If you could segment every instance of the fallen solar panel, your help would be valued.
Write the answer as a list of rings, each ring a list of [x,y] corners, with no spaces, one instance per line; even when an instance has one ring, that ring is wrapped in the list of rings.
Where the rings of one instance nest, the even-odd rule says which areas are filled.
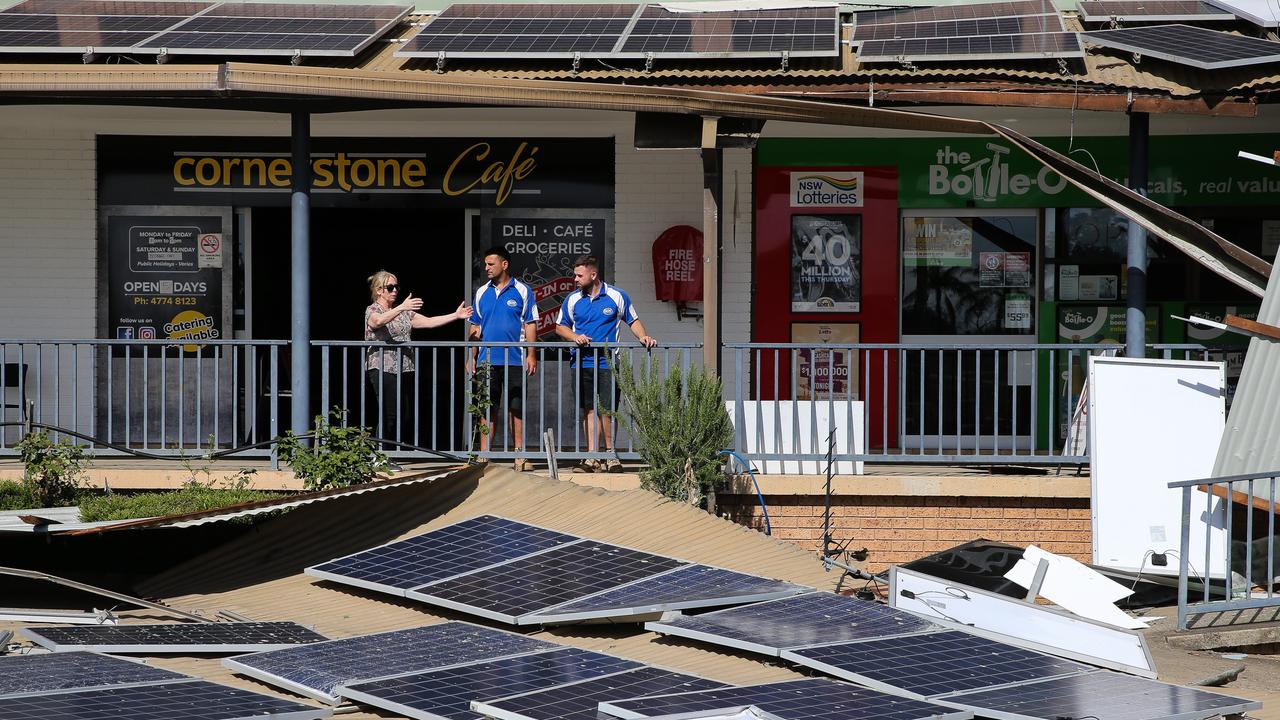
[[[555,649],[557,645],[521,635],[460,622],[447,622],[441,624],[322,642],[285,649],[255,653],[223,659],[223,665],[234,671],[300,694],[334,704],[341,701],[335,690],[341,685],[348,685],[374,679]]]
[[[187,720],[246,720],[267,716],[292,720],[309,720],[328,716],[332,710],[307,705],[290,700],[208,682],[136,662],[88,652],[66,652],[0,657],[0,720],[30,720],[34,718],[57,718],[61,720],[104,720],[108,718],[183,718]]]
[[[80,650],[114,653],[176,654],[195,653],[233,653],[272,650],[325,641],[327,638],[294,622],[228,622],[224,623],[183,623],[101,626],[59,626],[22,629],[23,634],[37,644],[57,653]]]
[[[305,571],[313,577],[392,594],[512,624],[538,624],[599,619],[638,619],[672,610],[728,606],[809,592],[810,588],[591,540],[495,516],[479,516],[413,537],[318,564]]]
[[[724,688],[724,684],[691,675],[650,667],[646,667],[598,678],[498,699],[472,702],[472,709],[484,716],[504,720],[597,720],[598,706],[601,702]]]
[[[972,710],[979,716],[1009,720],[1046,719],[1093,716],[1100,720],[1194,720],[1244,711],[1259,706],[1248,700],[1126,676],[985,637],[967,630],[946,629],[913,613],[829,593],[813,594],[647,624],[649,630],[777,656],[801,666],[892,694]],[[1111,708],[1106,703],[1081,700],[1078,696],[1099,697],[1083,689],[1108,686],[1135,698],[1132,703]],[[1131,715],[1125,708],[1137,708],[1150,707],[1148,714]],[[1091,712],[1076,712],[1081,705],[1089,705]]]
[[[874,718],[878,720],[964,720],[974,716],[969,711],[944,707],[937,704],[904,698],[825,679],[809,679],[795,681],[666,695],[645,698],[600,702],[599,709],[601,716],[632,720],[651,718],[693,717],[715,711],[737,711],[750,706],[783,720],[848,720],[852,718]]]
[[[473,701],[482,701],[530,691],[543,690],[587,679],[596,678],[623,671],[642,669],[642,664],[612,656],[574,648],[564,648],[548,651],[345,685],[336,690],[337,694],[347,699],[421,720],[470,720],[484,717],[471,709]]]

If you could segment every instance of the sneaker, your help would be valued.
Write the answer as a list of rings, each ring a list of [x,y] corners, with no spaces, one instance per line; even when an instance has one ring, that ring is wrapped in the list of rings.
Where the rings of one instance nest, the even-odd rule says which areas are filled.
[[[573,468],[573,472],[578,473],[596,473],[602,471],[602,465],[599,460],[591,459],[585,459]]]
[[[604,464],[604,471],[610,473],[622,473],[624,469],[622,463],[616,459],[609,459]]]
[[[531,472],[533,469],[533,465],[528,459],[522,458],[516,458],[513,464],[514,470],[521,472]]]

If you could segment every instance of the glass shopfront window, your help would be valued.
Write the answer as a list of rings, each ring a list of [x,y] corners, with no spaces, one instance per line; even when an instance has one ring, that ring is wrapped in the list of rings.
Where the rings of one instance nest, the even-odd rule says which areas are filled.
[[[903,343],[956,344],[1027,344],[1035,342],[1040,220],[1035,210],[967,211],[904,211],[901,241],[902,273],[901,322]],[[903,442],[905,447],[947,445],[960,449],[972,448],[979,434],[1007,449],[1024,437],[1028,448],[1033,419],[1034,352],[952,350],[905,354],[902,362]]]

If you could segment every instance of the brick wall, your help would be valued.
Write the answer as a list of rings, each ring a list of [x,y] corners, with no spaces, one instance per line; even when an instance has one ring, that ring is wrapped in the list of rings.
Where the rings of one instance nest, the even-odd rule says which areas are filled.
[[[1089,562],[1091,553],[1091,524],[1088,498],[942,497],[916,496],[839,496],[832,498],[832,535],[838,542],[849,540],[848,549],[868,548],[868,564],[873,572],[981,537],[1017,545],[1036,544],[1046,550]],[[773,536],[817,552],[822,540],[823,500],[822,496],[766,496]],[[717,497],[721,512],[739,523],[764,530],[762,511],[755,496],[732,495]]]

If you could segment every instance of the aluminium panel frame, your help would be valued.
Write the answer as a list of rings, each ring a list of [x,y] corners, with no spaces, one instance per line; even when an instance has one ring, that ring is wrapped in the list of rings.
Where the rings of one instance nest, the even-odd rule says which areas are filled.
[[[1078,4],[1078,11],[1082,22],[1091,23],[1107,23],[1112,21],[1123,22],[1165,22],[1172,23],[1195,22],[1230,22],[1238,19],[1234,14],[1213,6],[1221,11],[1217,13],[1189,14],[1150,14],[1144,15],[1119,13],[1113,14],[1094,15],[1088,12],[1085,1]],[[1201,0],[1205,4],[1209,4],[1207,0]]]
[[[933,699],[930,701],[944,706],[974,711],[975,716],[992,720],[1043,720],[1043,717],[995,710],[962,702],[963,697],[967,694],[975,694],[1003,688],[1016,688],[1032,686],[1038,683],[1062,678],[1050,678],[1046,679],[1019,682],[980,690],[950,694]],[[1247,701],[1242,699],[1241,703],[1235,706],[1149,717],[1145,720],[1211,720],[1222,717],[1233,717],[1241,715],[1248,711],[1262,707],[1262,703],[1258,701]],[[1096,670],[1098,674],[1112,672],[1105,670]],[[1211,692],[1200,688],[1194,688],[1201,692]],[[1095,673],[1080,673],[1082,675]]]
[[[1231,60],[1211,61],[1201,60],[1188,54],[1183,55],[1142,47],[1106,36],[1101,34],[1111,31],[1080,32],[1081,40],[1116,50],[1133,53],[1141,56],[1159,59],[1178,64],[1208,70],[1213,70],[1262,64],[1280,62],[1280,47],[1276,49],[1276,54],[1267,56],[1256,56]]]

